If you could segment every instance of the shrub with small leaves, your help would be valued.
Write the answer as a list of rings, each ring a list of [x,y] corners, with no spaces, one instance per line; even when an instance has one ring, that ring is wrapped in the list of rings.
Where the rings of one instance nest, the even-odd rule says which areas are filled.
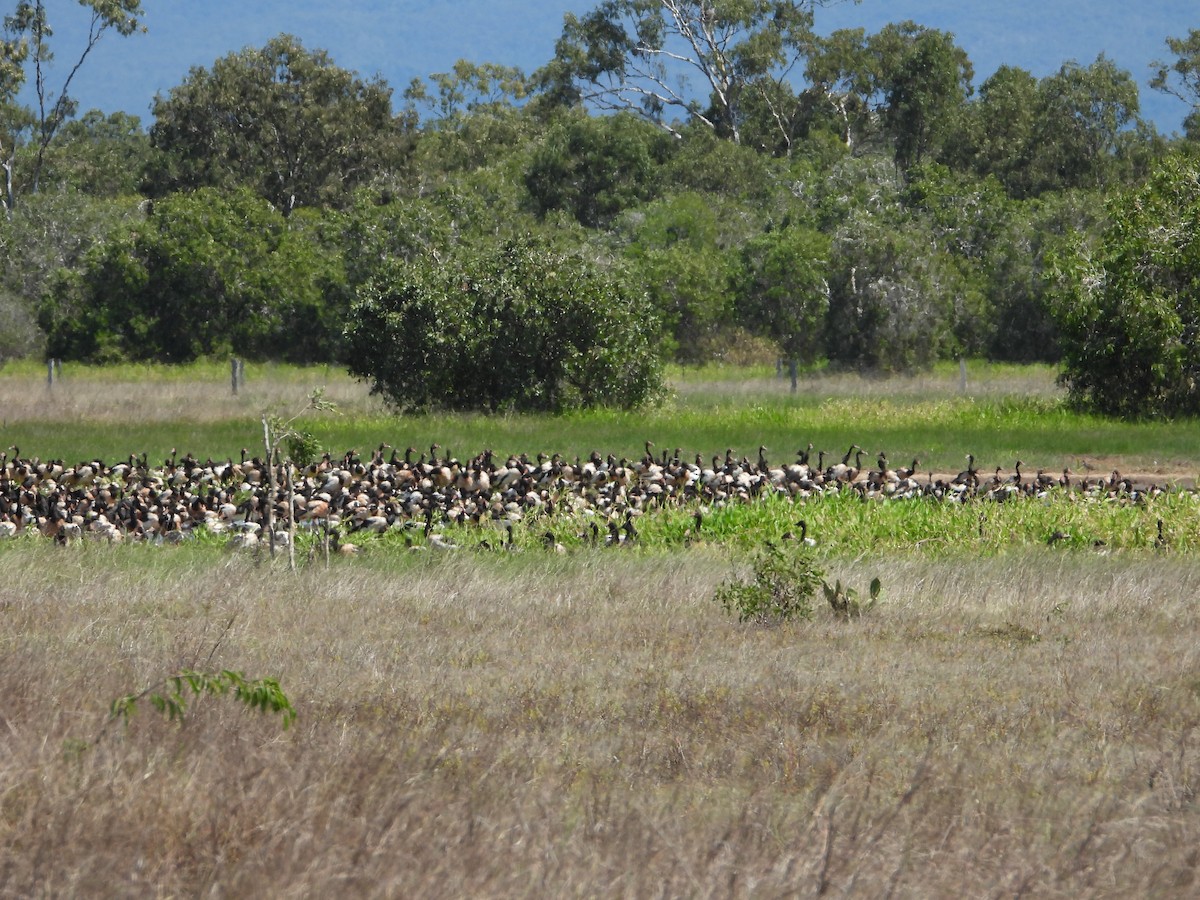
[[[825,582],[823,575],[810,555],[801,548],[783,550],[769,543],[764,549],[756,554],[752,564],[752,578],[748,581],[741,577],[728,580],[717,590],[715,598],[729,614],[738,614],[738,621],[771,624],[796,618],[809,619],[813,612],[812,599]]]

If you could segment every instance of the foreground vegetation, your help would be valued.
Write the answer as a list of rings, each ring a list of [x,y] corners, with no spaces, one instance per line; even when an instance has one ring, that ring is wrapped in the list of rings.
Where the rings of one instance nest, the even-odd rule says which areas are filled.
[[[618,550],[584,546],[582,518],[528,519],[514,530],[519,552],[410,553],[402,532],[355,538],[364,552],[325,561],[312,537],[301,534],[298,570],[205,536],[176,545],[79,543],[63,548],[34,535],[0,544],[0,894],[264,895],[683,895],[1162,896],[1194,893],[1200,685],[1195,669],[1200,581],[1200,518],[1194,493],[1173,492],[1136,501],[869,502],[843,495],[801,505],[775,500],[706,510],[699,538],[689,508],[641,516],[638,543]],[[261,438],[261,411],[294,411],[319,379],[340,410],[304,422],[330,448],[440,443],[457,452],[643,452],[642,443],[751,454],[765,441],[782,460],[810,439],[841,452],[851,441],[957,470],[968,448],[987,466],[1078,464],[1195,477],[1194,423],[1109,423],[1065,411],[1049,370],[971,366],[964,395],[957,367],[891,382],[814,375],[793,395],[771,370],[672,372],[674,398],[642,418],[613,412],[555,416],[386,418],[362,385],[327,370],[248,366],[248,384],[233,398],[223,364],[173,369],[68,369],[52,390],[37,367],[8,366],[0,377],[4,442],[45,458],[238,452]],[[753,553],[769,541],[792,552],[800,515],[817,545],[803,551],[827,581],[880,599],[855,619],[836,613],[817,592],[811,616],[766,626],[740,622],[718,600],[718,588],[748,574]],[[295,721],[202,692],[172,721],[145,703],[119,720],[109,710],[181,671],[207,673],[207,684],[279,685]],[[550,527],[567,553],[545,552],[541,538]],[[447,530],[465,548],[481,533]]]
[[[6,698],[0,728],[0,881],[11,896],[39,893],[271,894],[644,895],[788,894],[1117,896],[1187,894],[1193,886],[1200,695],[1193,666],[1200,570],[1192,557],[1053,555],[1047,550],[982,564],[968,556],[839,562],[831,573],[864,587],[866,571],[884,571],[884,601],[864,619],[846,623],[821,610],[812,621],[767,628],[738,625],[711,600],[729,562],[711,550],[649,556],[381,557],[292,576],[241,556],[191,559],[122,548],[85,547],[75,556],[38,543],[0,553],[0,690]],[[108,703],[182,667],[203,665],[278,677],[299,715],[291,729],[215,697],[197,700],[181,725],[141,712],[125,726],[107,724]]]

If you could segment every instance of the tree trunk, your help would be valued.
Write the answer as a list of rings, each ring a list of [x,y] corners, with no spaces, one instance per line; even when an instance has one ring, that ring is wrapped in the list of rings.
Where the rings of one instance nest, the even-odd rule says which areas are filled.
[[[4,195],[3,202],[6,215],[11,216],[14,208],[15,198],[13,180],[13,169],[15,158],[15,146],[14,153],[6,158],[2,164],[4,172]]]

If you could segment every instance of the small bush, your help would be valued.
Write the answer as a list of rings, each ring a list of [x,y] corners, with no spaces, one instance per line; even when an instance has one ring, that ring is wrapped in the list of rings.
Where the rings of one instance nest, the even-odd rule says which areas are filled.
[[[717,590],[715,598],[729,614],[737,613],[739,621],[769,624],[785,621],[795,618],[809,619],[813,612],[813,596],[825,584],[823,572],[817,568],[812,558],[801,549],[785,551],[769,543],[765,549],[756,554],[752,564],[752,578],[749,582],[740,578],[728,580]]]
[[[826,581],[823,586],[825,595],[835,616],[844,620],[857,619],[865,612],[870,610],[878,602],[881,591],[881,580],[877,577],[872,580],[869,590],[869,597],[865,602],[859,599],[857,590],[849,586],[844,586],[839,579],[833,587]]]

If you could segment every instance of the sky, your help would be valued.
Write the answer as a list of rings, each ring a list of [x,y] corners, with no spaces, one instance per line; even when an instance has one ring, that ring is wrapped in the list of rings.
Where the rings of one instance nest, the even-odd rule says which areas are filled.
[[[92,108],[136,114],[149,126],[154,96],[180,84],[193,66],[210,66],[215,59],[246,47],[259,47],[281,32],[295,34],[311,49],[326,49],[337,64],[365,76],[381,75],[394,89],[396,100],[412,79],[448,70],[457,59],[517,66],[529,73],[551,58],[565,12],[585,13],[599,4],[592,0],[320,0],[143,0],[147,33],[127,38],[106,34],[78,74],[71,90],[83,111]],[[1102,52],[1133,74],[1141,87],[1142,112],[1166,135],[1179,130],[1189,108],[1181,101],[1148,88],[1152,61],[1169,58],[1165,38],[1186,36],[1189,28],[1200,28],[1200,4],[1195,0],[1155,0],[1149,4],[1120,0],[865,0],[836,2],[817,9],[817,30],[822,33],[845,27],[864,27],[870,34],[888,23],[911,19],[923,25],[952,32],[973,63],[977,87],[1002,64],[1022,67],[1043,78],[1071,59],[1087,66]],[[82,48],[87,19],[77,0],[46,0],[58,63],[48,82],[55,90]]]

